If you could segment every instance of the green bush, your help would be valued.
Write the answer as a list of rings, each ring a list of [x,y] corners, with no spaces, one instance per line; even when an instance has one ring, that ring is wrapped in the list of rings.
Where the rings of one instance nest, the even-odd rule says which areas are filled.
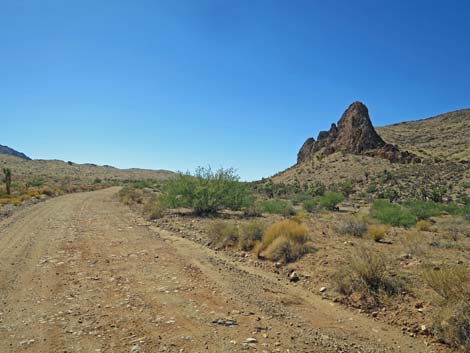
[[[465,220],[470,221],[470,205],[466,205],[462,210],[462,214]]]
[[[406,201],[403,205],[412,214],[419,220],[425,220],[437,216],[441,215],[446,212],[446,206],[442,204],[432,201],[412,200],[414,201]]]
[[[162,198],[167,206],[171,208],[182,207],[192,208],[198,214],[213,214],[222,209],[239,210],[245,207],[250,207],[254,202],[254,198],[246,183],[240,182],[238,177],[232,168],[228,169],[220,169],[214,172],[210,168],[198,167],[194,175],[180,173],[174,178],[170,180],[164,185]]]
[[[372,217],[384,224],[388,224],[394,226],[410,227],[416,224],[417,217],[408,210],[400,205],[392,203],[387,200],[379,199],[374,202],[371,208],[370,213],[371,217]]]
[[[316,182],[310,185],[309,184],[308,191],[312,196],[322,196],[324,195],[326,191],[326,187],[322,182],[318,181],[316,181]]]
[[[259,204],[266,213],[275,214],[279,214],[287,216],[287,215],[291,215],[295,214],[295,211],[292,205],[289,201],[285,200],[277,199],[268,199],[270,200],[265,200],[260,202]]]
[[[335,210],[337,209],[337,205],[344,200],[344,197],[342,193],[336,192],[328,192],[323,196],[319,197],[319,206],[322,208],[329,210]]]
[[[33,187],[38,187],[42,186],[45,182],[44,179],[40,178],[35,178],[37,179],[34,179],[29,182],[28,181],[28,186]]]
[[[314,212],[318,206],[319,201],[318,198],[312,199],[314,198],[306,200],[303,203],[303,208],[308,212]]]

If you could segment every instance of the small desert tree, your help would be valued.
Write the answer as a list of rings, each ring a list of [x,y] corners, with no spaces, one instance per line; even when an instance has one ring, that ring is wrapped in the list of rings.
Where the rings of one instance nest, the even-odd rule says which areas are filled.
[[[220,169],[214,172],[210,167],[207,168],[199,167],[193,175],[180,173],[174,178],[168,181],[164,187],[162,200],[169,208],[180,207],[187,207],[191,208],[198,214],[213,214],[224,208],[234,210],[238,210],[253,204],[254,199],[246,183],[240,182],[238,177],[233,169]]]
[[[6,191],[9,196],[11,193],[11,170],[8,168],[4,168],[3,170],[5,177],[5,179]]]

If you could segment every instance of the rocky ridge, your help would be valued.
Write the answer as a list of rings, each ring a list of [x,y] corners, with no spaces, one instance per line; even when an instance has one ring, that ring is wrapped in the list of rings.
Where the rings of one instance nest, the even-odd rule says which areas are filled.
[[[415,155],[406,151],[400,151],[397,146],[387,143],[378,135],[371,122],[367,108],[362,102],[353,102],[343,114],[337,124],[332,124],[329,131],[321,131],[316,140],[312,137],[307,139],[300,150],[297,157],[297,163],[301,163],[312,158],[315,154],[328,155],[340,151],[355,154],[360,154],[387,159],[392,162],[408,163],[413,162],[420,162],[419,158]]]
[[[25,160],[31,160],[31,158],[27,156],[23,153],[17,151],[7,146],[1,145],[0,146],[0,154],[9,155],[15,156]]]

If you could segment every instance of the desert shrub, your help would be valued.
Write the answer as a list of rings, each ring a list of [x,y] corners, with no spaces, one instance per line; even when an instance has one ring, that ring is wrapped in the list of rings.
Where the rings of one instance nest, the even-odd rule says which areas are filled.
[[[208,231],[211,237],[213,246],[219,249],[224,248],[234,247],[238,244],[239,238],[239,231],[236,225],[232,223],[223,221],[216,221],[209,226]]]
[[[148,218],[150,220],[160,219],[161,218],[165,215],[166,209],[165,205],[163,204],[159,198],[152,198],[145,204],[144,209],[144,213]]]
[[[461,235],[468,237],[470,237],[470,224],[464,221],[460,221],[454,220],[456,221],[450,221],[437,224],[437,229],[439,229],[439,234],[443,233],[442,236],[446,239],[450,239],[454,241],[458,241]]]
[[[416,223],[416,228],[421,231],[429,231],[433,225],[432,222],[424,220],[421,220]]]
[[[120,190],[118,194],[121,201],[122,202],[127,205],[137,204],[141,204],[143,201],[143,196],[141,191],[128,186],[125,186]],[[68,192],[77,192],[76,187],[72,186],[70,191],[69,189]]]
[[[462,214],[463,218],[467,221],[470,221],[470,205],[466,205],[462,210]]]
[[[312,199],[314,198],[306,200],[303,203],[303,208],[308,212],[314,212],[318,206],[319,201],[318,198]]]
[[[253,249],[256,244],[261,240],[264,232],[267,226],[262,222],[258,221],[252,221],[242,225],[240,228],[239,237],[239,246],[241,250],[247,251]]]
[[[312,198],[312,196],[307,192],[299,192],[301,193],[294,194],[290,199],[293,204],[294,205],[298,205],[303,204],[303,202]]]
[[[289,201],[278,199],[271,199],[269,200],[265,200],[260,202],[259,204],[264,211],[264,212],[272,214],[279,214],[287,216],[288,215],[292,215],[296,212],[295,211],[292,205]]]
[[[346,235],[350,235],[356,237],[361,237],[366,233],[368,228],[366,223],[365,222],[353,219],[349,219],[345,221],[344,221],[339,225],[337,229],[340,234]]]
[[[306,226],[294,220],[289,219],[275,223],[268,227],[264,233],[258,248],[258,254],[271,260],[276,261],[282,261],[286,263],[295,261],[311,250],[307,243],[309,239],[308,230]]]
[[[378,191],[378,188],[376,184],[370,184],[367,188],[367,193],[372,194]]]
[[[400,293],[404,288],[404,282],[399,278],[390,276],[386,267],[386,261],[382,255],[365,249],[359,249],[356,254],[352,255],[349,260],[347,265],[343,266],[332,278],[339,293],[349,296],[355,292],[360,294],[365,297],[373,299],[373,303],[378,304],[381,300],[381,295],[392,296]]]
[[[54,189],[53,191],[50,187],[46,186],[44,186],[40,189],[40,193],[48,196],[54,196],[55,194]]]
[[[249,217],[257,217],[262,216],[263,209],[261,205],[258,203],[253,203],[253,204],[243,208],[243,212],[244,216]]]
[[[369,225],[367,230],[368,236],[377,242],[381,241],[384,238],[388,231],[388,227],[385,225],[378,225],[372,224],[374,225]]]
[[[404,236],[401,240],[402,243],[406,251],[410,254],[417,256],[422,256],[426,254],[426,251],[427,245],[424,238],[423,240],[423,234],[421,234],[417,232],[412,232],[404,235]]]
[[[329,210],[335,210],[337,209],[337,205],[344,200],[344,195],[338,192],[328,192],[324,194],[324,196],[319,197],[319,206],[322,208]]]
[[[35,178],[27,183],[28,186],[31,187],[38,187],[42,186],[45,182],[44,179],[40,178]]]
[[[306,217],[306,213],[304,211],[300,211],[294,214],[290,219],[300,224],[303,222]]]
[[[404,207],[419,220],[425,220],[430,218],[441,215],[447,211],[445,205],[436,202],[430,201],[414,200],[412,201],[408,201],[403,204]]]
[[[440,312],[434,317],[434,328],[437,335],[451,346],[461,348],[466,352],[470,352],[470,268],[465,266],[450,266],[439,270],[429,269],[424,272],[423,276],[426,282],[438,295],[438,303],[441,307]]]
[[[391,225],[395,226],[410,227],[415,224],[417,220],[416,216],[412,214],[405,208],[400,205],[392,203],[387,200],[379,199],[374,202],[370,210],[370,215],[382,223]]]
[[[352,180],[348,179],[349,180],[346,180],[337,184],[337,191],[341,193],[346,197],[347,197],[353,192],[354,184]]]
[[[456,265],[438,269],[440,270],[431,269],[427,269],[423,274],[424,279],[429,286],[444,300],[448,302],[457,301],[468,298],[470,299],[470,268],[462,265]]]
[[[326,185],[319,181],[316,181],[316,182],[309,185],[308,190],[309,194],[314,197],[318,196],[322,196],[325,194],[326,190]]]
[[[163,199],[166,205],[171,208],[180,207],[187,207],[191,208],[198,214],[213,214],[224,208],[234,210],[239,210],[244,207],[248,207],[253,204],[254,200],[253,196],[249,189],[247,184],[239,181],[239,177],[235,173],[233,169],[220,169],[214,172],[209,168],[198,167],[194,175],[181,173],[166,183],[163,188]]]

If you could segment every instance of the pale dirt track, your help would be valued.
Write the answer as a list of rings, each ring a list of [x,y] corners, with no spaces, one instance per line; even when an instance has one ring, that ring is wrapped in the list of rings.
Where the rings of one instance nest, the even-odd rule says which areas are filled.
[[[100,191],[62,196],[21,211],[0,223],[0,353],[19,352],[61,353],[70,352],[245,352],[432,352],[420,339],[413,339],[403,335],[399,330],[347,310],[261,270],[246,266],[174,234],[151,226],[117,201],[117,187]],[[231,327],[212,322],[218,319],[234,319],[238,325]],[[243,342],[250,337],[258,341],[249,345]]]

